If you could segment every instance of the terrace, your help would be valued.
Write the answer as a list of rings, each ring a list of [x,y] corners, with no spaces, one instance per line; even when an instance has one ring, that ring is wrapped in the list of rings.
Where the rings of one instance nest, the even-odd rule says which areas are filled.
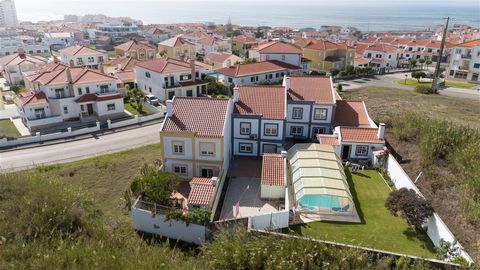
[[[341,222],[325,221],[294,225],[285,230],[286,233],[295,234],[310,237],[317,239],[326,240],[395,252],[429,258],[434,258],[435,254],[433,245],[428,238],[426,234],[415,232],[406,222],[403,218],[394,216],[385,208],[384,204],[388,195],[391,190],[381,175],[376,170],[369,170],[356,172],[346,171],[347,179],[354,202],[362,223],[358,224]]]

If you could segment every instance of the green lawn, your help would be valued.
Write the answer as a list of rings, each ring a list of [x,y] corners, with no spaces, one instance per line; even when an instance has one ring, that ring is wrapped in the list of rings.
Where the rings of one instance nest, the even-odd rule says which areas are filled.
[[[135,115],[147,115],[155,113],[155,112],[150,109],[149,107],[144,105],[142,109],[144,111],[141,113],[139,113],[137,109],[137,103],[132,101],[130,102],[126,102],[124,105],[125,110],[126,110],[132,114]]]
[[[429,79],[421,79],[419,83],[418,80],[414,79],[406,79],[406,84],[404,79],[396,81],[396,82],[401,85],[405,85],[414,87],[418,85],[431,85],[433,80]],[[470,89],[476,86],[475,84],[459,82],[451,81],[446,81],[446,86],[449,87],[453,87]]]
[[[354,173],[347,172],[348,181],[352,195],[354,199],[357,211],[364,222],[361,224],[356,224],[336,222],[316,222],[292,226],[288,232],[318,239],[333,241],[401,253],[423,257],[434,258],[434,250],[433,245],[425,234],[418,235],[409,227],[404,219],[391,215],[389,211],[384,207],[384,203],[390,191],[390,189],[378,172],[373,170],[368,170]]]
[[[21,137],[21,135],[18,131],[14,124],[8,120],[0,120],[0,137],[4,136],[7,137],[13,137],[18,138],[16,137]]]

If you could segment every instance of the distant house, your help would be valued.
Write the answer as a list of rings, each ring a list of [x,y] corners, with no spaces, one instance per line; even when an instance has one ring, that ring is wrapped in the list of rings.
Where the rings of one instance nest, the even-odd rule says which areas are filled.
[[[24,81],[23,72],[27,72],[33,70],[46,64],[47,63],[47,59],[40,56],[34,56],[23,53],[25,52],[20,52],[0,58],[0,73],[7,81],[11,85],[17,85]]]
[[[467,80],[475,82],[480,82],[480,39],[471,41],[455,45],[456,46],[451,47],[451,53],[449,65],[447,73],[449,77]]]
[[[115,55],[118,57],[130,57],[142,61],[148,60],[152,59],[156,57],[157,48],[153,45],[146,41],[139,41],[134,39],[119,45],[115,47]]]
[[[79,45],[68,47],[59,51],[61,60],[64,64],[71,65],[72,62],[76,66],[80,66],[97,69],[101,63],[105,62],[108,58],[108,54],[105,52],[86,47]]]
[[[114,58],[104,63],[102,67],[104,72],[107,74],[111,74],[117,78],[117,88],[122,94],[126,93],[127,88],[130,89],[136,87],[136,80],[135,67],[140,61],[136,59],[129,57],[122,57],[118,58]]]
[[[177,36],[159,43],[158,46],[158,50],[161,56],[165,57],[181,59],[179,58],[186,58],[195,59],[195,44],[188,41],[181,37]]]
[[[387,44],[381,43],[376,43],[365,48],[363,56],[367,59],[369,59],[370,66],[377,68],[389,69],[398,67],[399,61],[399,52],[398,48]]]
[[[148,94],[153,94],[162,101],[171,100],[175,96],[197,97],[206,94],[206,86],[208,82],[202,80],[208,69],[206,64],[195,61],[193,59],[189,62],[185,62],[181,60],[169,58],[158,58],[151,60],[138,63],[135,68],[136,80],[139,89]]]
[[[163,29],[156,27],[152,27],[154,28],[149,28],[148,30],[144,31],[145,37],[147,40],[153,43],[159,43],[166,40],[170,38],[170,32]]]
[[[74,45],[75,41],[73,33],[69,32],[55,32],[53,33],[44,33],[44,36],[43,41],[50,46],[54,48],[63,48]]]
[[[303,56],[311,61],[310,68],[315,71],[321,71],[328,72],[332,69],[342,70],[349,65],[354,65],[355,49],[345,44],[341,43],[336,43],[324,40],[309,40],[303,47]]]
[[[213,52],[226,52],[231,50],[231,46],[228,41],[219,39],[214,37],[207,37],[199,39],[195,42],[196,50],[197,53],[204,55]]]
[[[228,84],[232,83],[236,85],[249,85],[266,82],[267,83],[278,83],[282,80],[284,75],[287,75],[293,72],[302,72],[302,67],[289,64],[276,60],[271,60],[267,61],[263,61],[247,64],[238,64],[216,70],[217,73],[224,75],[223,82],[224,84]]]
[[[258,43],[258,42],[254,36],[248,35],[240,35],[232,38],[232,52],[238,56],[247,58],[249,57],[248,53],[250,49],[259,44]]]
[[[301,48],[296,46],[292,44],[281,41],[273,41],[269,42],[263,43],[249,50],[249,57],[257,59],[259,61],[277,60],[285,63],[297,66],[302,66],[302,56],[303,52]],[[304,70],[304,73],[308,73],[308,70]]]
[[[237,63],[237,62],[241,62],[243,60],[241,58],[231,53],[223,52],[210,52],[204,56],[204,62],[208,64],[213,65],[212,66],[214,70],[222,68],[229,67]]]

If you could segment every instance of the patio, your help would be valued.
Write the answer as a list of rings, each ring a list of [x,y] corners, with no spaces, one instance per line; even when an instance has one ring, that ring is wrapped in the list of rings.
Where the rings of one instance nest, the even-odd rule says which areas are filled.
[[[283,200],[264,200],[260,198],[262,158],[236,157],[231,161],[230,170],[230,180],[227,189],[220,216],[220,220],[252,216],[264,213],[269,213],[278,211],[284,204]],[[238,215],[236,215],[237,210],[235,205],[239,202]]]

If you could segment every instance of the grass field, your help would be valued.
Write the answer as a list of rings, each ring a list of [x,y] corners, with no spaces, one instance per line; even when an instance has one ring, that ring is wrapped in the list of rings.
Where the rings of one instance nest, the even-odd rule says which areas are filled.
[[[13,137],[18,138],[16,137],[21,137],[21,135],[18,131],[14,124],[8,120],[0,120],[0,137],[4,136],[5,137]]]
[[[135,115],[147,115],[155,113],[155,112],[150,109],[149,107],[144,105],[142,109],[144,111],[141,113],[139,113],[138,109],[137,111],[137,106],[136,102],[130,101],[132,102],[126,102],[124,105],[125,110],[126,110],[132,114]]]
[[[430,258],[434,258],[434,249],[432,244],[425,234],[416,235],[418,234],[407,225],[406,221],[400,217],[393,216],[384,206],[385,201],[390,191],[390,189],[378,172],[373,170],[351,173],[347,173],[347,177],[349,182],[351,192],[354,199],[357,211],[361,217],[363,216],[364,223],[360,224],[345,223],[339,222],[314,222],[290,227],[290,232],[318,239],[333,241],[396,252],[423,257]]]
[[[401,80],[395,81],[400,85],[405,85],[414,87],[418,85],[431,85],[432,83],[431,79],[421,79],[420,82],[418,80],[414,79],[407,79],[405,84],[405,80]],[[446,81],[446,86],[460,88],[471,89],[476,86],[475,84],[460,82],[450,81]]]

